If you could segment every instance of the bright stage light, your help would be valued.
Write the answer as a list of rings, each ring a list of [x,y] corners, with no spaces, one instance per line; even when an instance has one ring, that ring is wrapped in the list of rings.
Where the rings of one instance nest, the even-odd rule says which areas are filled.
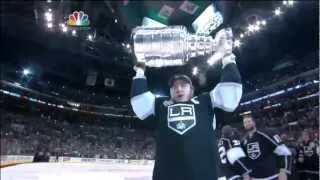
[[[30,70],[28,69],[24,69],[23,71],[23,75],[29,75],[30,74]]]

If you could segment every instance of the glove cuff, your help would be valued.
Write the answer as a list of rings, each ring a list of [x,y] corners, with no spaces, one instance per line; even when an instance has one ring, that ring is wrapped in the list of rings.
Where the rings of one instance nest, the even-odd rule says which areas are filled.
[[[136,74],[134,78],[145,78],[144,71],[144,69],[139,67],[137,67],[135,68]]]

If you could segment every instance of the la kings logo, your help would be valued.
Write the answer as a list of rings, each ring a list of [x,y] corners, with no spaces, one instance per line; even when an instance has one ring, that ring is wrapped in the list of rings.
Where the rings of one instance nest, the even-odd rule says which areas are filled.
[[[261,153],[260,149],[259,144],[258,142],[255,142],[247,144],[247,147],[248,157],[254,160],[260,157]]]
[[[168,123],[168,127],[179,134],[182,135],[186,132],[192,128],[196,125],[196,119],[194,105],[192,104],[175,104],[173,105],[169,105],[168,108],[168,117],[167,119]]]

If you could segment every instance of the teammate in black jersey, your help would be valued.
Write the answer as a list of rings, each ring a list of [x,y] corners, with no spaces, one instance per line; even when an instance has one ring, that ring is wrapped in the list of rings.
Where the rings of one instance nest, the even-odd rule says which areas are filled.
[[[251,171],[247,166],[247,158],[241,146],[239,137],[235,130],[231,127],[231,126],[227,125],[222,128],[221,135],[218,145],[219,158],[218,167],[219,180],[237,180],[241,179],[248,180],[250,179],[249,174]]]
[[[256,124],[252,116],[248,115],[243,118],[243,123],[247,133],[242,144],[248,158],[248,164],[252,171],[250,174],[253,180],[255,179],[274,180],[287,180],[287,173],[291,173],[291,153],[285,144],[282,143],[281,139],[277,133],[271,129],[259,130],[256,129]]]
[[[231,52],[231,48],[222,55],[222,73],[220,82],[209,93],[205,93],[198,96],[193,95],[194,89],[191,81],[189,77],[184,75],[179,75],[172,77],[169,83],[170,89],[170,97],[157,97],[148,90],[146,77],[144,76],[145,66],[142,62],[135,65],[136,75],[133,79],[131,94],[131,105],[136,115],[142,120],[152,117],[158,121],[156,143],[157,143],[153,180],[217,180],[217,137],[215,129],[216,125],[213,108],[218,108],[230,112],[235,110],[239,103],[242,93],[242,89],[241,78],[235,61],[235,57]],[[221,43],[232,48],[232,42]]]
[[[309,132],[307,131],[303,131],[302,134],[302,143],[298,145],[297,152],[297,163],[296,163],[299,174],[299,179],[308,180],[308,179],[313,180],[318,180],[319,178],[319,154],[318,150],[319,146],[315,143],[310,140]]]

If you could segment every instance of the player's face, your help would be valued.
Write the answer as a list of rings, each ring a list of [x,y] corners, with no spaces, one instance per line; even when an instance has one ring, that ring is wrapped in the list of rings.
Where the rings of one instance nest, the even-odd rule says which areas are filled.
[[[184,102],[188,101],[192,98],[193,90],[192,86],[188,83],[182,80],[176,80],[170,90],[170,94],[173,101],[178,102]]]
[[[245,117],[243,120],[243,124],[245,129],[250,131],[251,130],[255,128],[255,123],[251,117]]]

